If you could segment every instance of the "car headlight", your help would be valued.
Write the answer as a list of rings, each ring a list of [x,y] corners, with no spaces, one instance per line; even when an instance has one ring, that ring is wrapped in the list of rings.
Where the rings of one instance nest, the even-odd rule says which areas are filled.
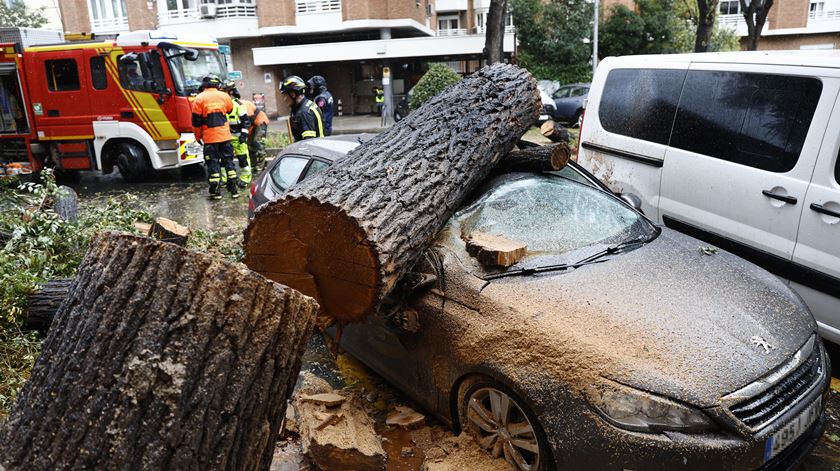
[[[713,429],[714,425],[708,417],[700,410],[657,396],[612,382],[606,382],[588,387],[586,393],[591,404],[614,425],[631,430],[646,432],[672,431],[695,432]]]

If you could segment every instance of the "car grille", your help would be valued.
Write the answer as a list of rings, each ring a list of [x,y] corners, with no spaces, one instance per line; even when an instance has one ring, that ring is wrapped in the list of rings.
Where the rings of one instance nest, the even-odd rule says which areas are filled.
[[[809,341],[812,347],[809,356],[791,372],[761,392],[729,407],[731,414],[752,430],[758,430],[769,424],[799,402],[823,377],[823,365],[819,353],[820,348]]]

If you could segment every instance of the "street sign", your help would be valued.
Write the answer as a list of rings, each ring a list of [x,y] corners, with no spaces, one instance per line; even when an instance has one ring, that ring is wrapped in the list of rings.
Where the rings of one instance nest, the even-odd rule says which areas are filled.
[[[219,52],[222,54],[226,55],[230,55],[231,51],[230,46],[228,45],[219,45]]]
[[[227,75],[229,80],[241,80],[242,78],[242,72],[240,71],[229,71]]]

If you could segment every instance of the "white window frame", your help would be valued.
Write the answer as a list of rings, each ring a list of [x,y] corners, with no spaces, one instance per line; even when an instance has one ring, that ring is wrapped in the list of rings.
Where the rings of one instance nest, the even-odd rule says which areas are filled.
[[[335,12],[341,12],[341,0],[295,0],[295,10],[297,15],[304,14],[313,14]]]
[[[87,0],[86,2],[89,14],[92,32],[115,31],[119,31],[128,30],[128,26],[127,8],[125,0]]]

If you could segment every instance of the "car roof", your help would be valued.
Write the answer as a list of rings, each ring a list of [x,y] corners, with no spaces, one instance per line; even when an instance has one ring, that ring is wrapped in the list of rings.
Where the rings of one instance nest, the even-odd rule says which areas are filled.
[[[308,139],[296,142],[288,146],[283,150],[282,154],[300,154],[308,156],[316,156],[331,162],[345,155],[357,147],[362,143],[374,137],[374,134],[347,134],[314,139]]]
[[[602,62],[608,62],[612,67],[624,66],[653,65],[667,63],[720,63],[753,64],[784,65],[817,67],[840,68],[840,51],[811,51],[789,50],[787,51],[750,51],[728,52],[697,53],[649,55],[609,57]]]

